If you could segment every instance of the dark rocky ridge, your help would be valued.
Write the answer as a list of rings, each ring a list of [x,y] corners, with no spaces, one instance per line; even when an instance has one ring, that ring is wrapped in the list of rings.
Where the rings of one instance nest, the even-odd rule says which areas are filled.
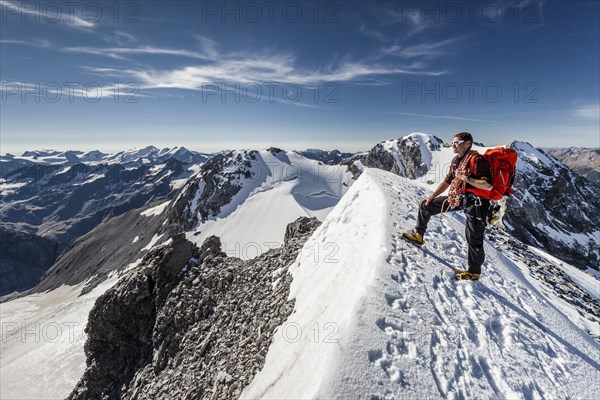
[[[200,222],[204,222],[207,218],[217,216],[224,205],[229,204],[234,196],[240,191],[241,187],[239,182],[242,178],[246,180],[256,178],[257,171],[252,169],[252,161],[256,160],[255,151],[231,152],[225,155],[218,155],[210,159],[204,164],[201,172],[190,180],[180,193],[180,194],[166,212],[170,224],[180,227],[184,230],[190,230]],[[194,203],[193,201],[200,187],[204,188]]]
[[[91,313],[86,330],[88,337],[85,347],[87,368],[81,380],[71,394],[69,399],[146,399],[165,398],[228,399],[237,398],[264,364],[266,353],[277,328],[293,310],[293,302],[287,302],[291,277],[287,271],[304,243],[320,223],[315,219],[301,218],[287,226],[284,247],[271,250],[250,261],[227,257],[221,250],[220,240],[214,236],[207,239],[200,249],[180,235],[175,236],[171,244],[157,247],[146,256],[140,267],[123,278],[112,288],[98,299]]]

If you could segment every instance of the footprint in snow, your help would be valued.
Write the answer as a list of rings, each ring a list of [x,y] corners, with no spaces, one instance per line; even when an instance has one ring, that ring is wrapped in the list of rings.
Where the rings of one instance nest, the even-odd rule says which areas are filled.
[[[373,364],[379,366],[384,372],[388,378],[391,382],[400,384],[404,387],[408,386],[408,382],[406,378],[402,372],[398,367],[393,364],[393,357],[387,354],[383,354],[382,350],[369,350],[368,355],[369,361]]]

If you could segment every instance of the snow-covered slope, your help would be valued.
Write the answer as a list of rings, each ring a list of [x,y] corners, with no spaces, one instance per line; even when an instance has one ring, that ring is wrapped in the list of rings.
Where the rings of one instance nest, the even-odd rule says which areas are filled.
[[[84,330],[87,323],[88,315],[94,304],[95,300],[117,281],[117,274],[107,280],[88,294],[81,295],[81,289],[86,285],[63,286],[53,291],[31,295],[1,304],[2,332],[0,367],[0,399],[53,399],[66,397],[85,369],[85,355],[83,349],[86,337]]]
[[[224,251],[229,255],[247,259],[255,257],[274,247],[282,246],[286,225],[302,216],[315,217],[322,220],[339,201],[353,181],[345,166],[327,165],[292,152],[272,148],[267,150],[236,151],[220,158],[216,157],[207,164],[200,173],[189,181],[171,207],[171,219],[182,217],[189,228],[187,239],[199,245],[210,235],[220,236]]]
[[[150,212],[145,216],[135,210],[121,216],[105,221],[74,244],[68,253],[50,269],[43,280],[27,296],[0,303],[1,336],[0,353],[0,399],[51,399],[64,398],[69,394],[84,372],[86,365],[84,345],[88,335],[83,331],[88,322],[89,313],[98,298],[118,282],[119,278],[134,270],[151,249],[168,246],[172,239],[154,234],[163,221],[157,214]]]
[[[524,264],[509,259],[486,243],[486,258],[481,281],[456,283],[450,269],[464,267],[466,262],[463,217],[460,213],[432,219],[424,249],[417,249],[400,240],[397,233],[414,227],[416,207],[425,190],[391,173],[374,169],[367,169],[306,243],[294,265],[290,297],[295,299],[295,310],[275,335],[263,368],[242,394],[244,399],[350,398],[354,399],[451,398],[595,398],[600,388],[600,346],[563,311],[571,305],[543,289]],[[598,284],[592,276],[581,276],[591,285]],[[325,245],[331,246],[336,251],[326,251]],[[596,321],[594,328],[596,334],[600,328]]]

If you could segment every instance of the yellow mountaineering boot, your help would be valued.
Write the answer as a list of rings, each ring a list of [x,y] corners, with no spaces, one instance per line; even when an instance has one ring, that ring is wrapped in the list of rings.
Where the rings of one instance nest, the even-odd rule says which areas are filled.
[[[480,276],[480,274],[471,273],[467,271],[459,270],[455,270],[455,279],[458,280],[470,280],[472,281],[479,280]]]
[[[419,232],[411,233],[406,232],[402,234],[402,238],[417,246],[421,246],[426,243],[425,242],[422,235]]]

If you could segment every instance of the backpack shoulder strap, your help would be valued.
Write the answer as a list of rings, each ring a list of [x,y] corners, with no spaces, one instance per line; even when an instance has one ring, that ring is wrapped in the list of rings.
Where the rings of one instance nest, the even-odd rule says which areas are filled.
[[[476,163],[477,159],[482,156],[475,150],[470,150],[466,157],[468,161],[466,163],[468,166],[467,170],[470,172],[476,170]]]

